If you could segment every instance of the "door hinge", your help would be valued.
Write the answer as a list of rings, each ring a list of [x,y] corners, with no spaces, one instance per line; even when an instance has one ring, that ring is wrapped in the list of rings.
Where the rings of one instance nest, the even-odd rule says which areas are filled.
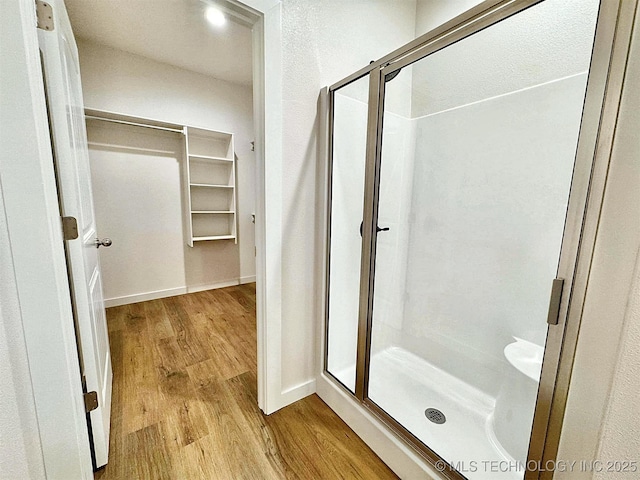
[[[36,8],[37,28],[49,31],[55,30],[54,29],[53,10],[50,4],[41,0],[35,0]]]
[[[559,320],[560,306],[561,303],[564,279],[560,278],[554,278],[552,285],[549,306],[547,321],[548,325],[557,325]]]
[[[76,218],[68,216],[70,217],[62,217],[62,222],[63,236],[64,240],[73,240],[78,238],[78,229],[77,222]]]
[[[92,392],[87,392],[83,394],[86,414],[98,408],[99,404],[98,403],[98,396],[96,391],[90,391]]]

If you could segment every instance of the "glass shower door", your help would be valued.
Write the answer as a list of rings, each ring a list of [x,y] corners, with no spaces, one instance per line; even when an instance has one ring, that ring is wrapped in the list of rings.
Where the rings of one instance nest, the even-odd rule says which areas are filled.
[[[364,183],[366,155],[369,75],[344,86],[333,93],[333,133],[330,176],[331,190],[330,194],[331,204],[329,221],[327,330],[326,335],[326,370],[351,392],[355,393],[360,276],[362,241],[360,231],[363,214]]]
[[[548,0],[400,69],[392,65],[383,69],[384,95],[379,181],[367,401],[382,410],[418,440],[470,479],[523,478],[547,330],[547,315],[551,285],[557,271],[598,7],[598,2]],[[491,462],[504,462],[511,467],[495,472]]]

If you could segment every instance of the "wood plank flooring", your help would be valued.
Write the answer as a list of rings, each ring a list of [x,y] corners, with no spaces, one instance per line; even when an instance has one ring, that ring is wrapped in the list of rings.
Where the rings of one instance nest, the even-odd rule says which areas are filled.
[[[107,311],[114,377],[109,464],[94,475],[98,480],[171,479],[310,479],[393,479],[397,478],[348,426],[314,394],[269,416],[264,416],[257,406],[255,295],[255,283],[111,308]]]

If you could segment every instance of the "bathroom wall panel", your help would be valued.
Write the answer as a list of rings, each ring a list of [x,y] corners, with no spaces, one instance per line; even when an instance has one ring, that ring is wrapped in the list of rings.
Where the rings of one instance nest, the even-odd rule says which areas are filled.
[[[411,233],[407,263],[406,298],[403,337],[407,347],[436,364],[451,368],[454,374],[485,389],[495,388],[496,383],[471,371],[467,365],[485,366],[485,372],[499,372],[504,348],[516,336],[543,346],[545,340],[547,303],[551,282],[556,272],[583,101],[586,73],[470,105],[416,119],[416,154],[414,176]]]
[[[412,118],[433,113],[541,84],[571,75],[586,71],[589,65],[596,16],[599,5],[599,0],[547,0],[498,25],[484,31],[476,37],[448,47],[445,53],[433,55],[428,61],[414,64],[414,83],[429,88],[414,88],[412,103]],[[447,15],[449,11],[477,2],[473,0],[462,0],[446,3],[441,0],[420,0],[418,4],[416,27],[419,31],[433,26],[433,18]]]

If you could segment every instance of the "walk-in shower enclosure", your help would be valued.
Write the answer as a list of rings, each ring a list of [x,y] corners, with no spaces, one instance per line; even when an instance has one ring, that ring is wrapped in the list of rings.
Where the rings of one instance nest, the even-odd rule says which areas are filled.
[[[472,10],[329,88],[328,201],[324,372],[449,478],[490,479],[537,478],[537,463],[542,457],[577,255],[594,151],[593,124],[602,105],[604,79],[590,75],[595,42],[607,42],[595,34],[615,18],[615,12],[601,13],[599,0],[486,1]]]

